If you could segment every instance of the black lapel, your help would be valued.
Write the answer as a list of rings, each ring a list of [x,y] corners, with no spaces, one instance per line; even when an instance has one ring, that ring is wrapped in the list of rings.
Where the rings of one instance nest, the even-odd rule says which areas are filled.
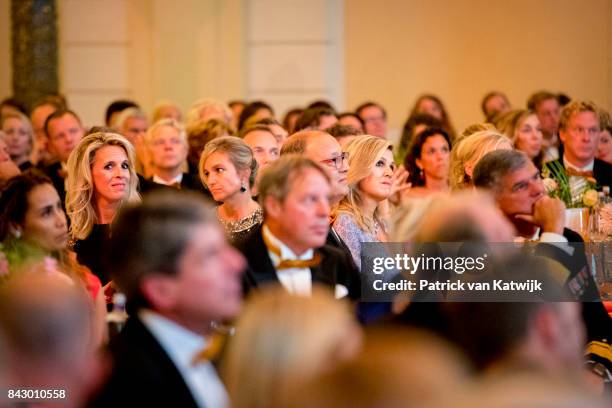
[[[271,259],[270,258],[262,236],[262,228],[260,225],[251,235],[251,236],[240,248],[247,259],[250,269],[247,273],[248,273],[257,286],[268,283],[279,282],[278,278]]]
[[[311,275],[312,283],[321,283],[330,286],[334,289],[336,282],[336,273],[337,263],[334,257],[329,254],[325,251],[320,248],[315,250],[315,253],[318,253],[322,258],[321,263],[317,266],[311,268]]]
[[[179,405],[196,407],[197,405],[184,379],[170,358],[155,338],[137,317],[131,317],[117,340],[114,349],[119,370],[123,366],[128,369],[127,373],[139,372],[142,376],[135,382],[147,386],[160,387],[153,392],[161,396],[173,395]],[[134,390],[144,392],[146,390]]]

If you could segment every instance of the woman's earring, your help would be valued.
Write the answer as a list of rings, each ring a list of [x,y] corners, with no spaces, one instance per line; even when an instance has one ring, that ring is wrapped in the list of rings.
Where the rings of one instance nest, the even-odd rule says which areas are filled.
[[[242,184],[240,189],[241,193],[243,193],[247,191],[247,188],[244,183]]]
[[[22,233],[20,229],[15,229],[13,232],[13,234],[16,239],[20,239],[22,235]]]

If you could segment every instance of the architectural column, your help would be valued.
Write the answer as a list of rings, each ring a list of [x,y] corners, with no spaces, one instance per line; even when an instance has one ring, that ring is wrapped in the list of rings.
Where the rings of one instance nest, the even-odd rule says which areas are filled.
[[[56,11],[55,0],[12,0],[11,5],[12,37],[12,74],[13,92],[29,109],[42,96],[58,92],[58,73]]]

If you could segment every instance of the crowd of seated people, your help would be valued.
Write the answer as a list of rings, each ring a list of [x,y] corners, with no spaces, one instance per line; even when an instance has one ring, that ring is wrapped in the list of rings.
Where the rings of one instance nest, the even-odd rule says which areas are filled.
[[[13,389],[58,389],[69,395],[64,406],[83,407],[137,406],[225,407],[386,406],[559,406],[610,406],[612,395],[612,321],[605,307],[601,276],[593,276],[595,262],[584,248],[585,233],[568,228],[567,205],[542,178],[542,173],[564,171],[556,186],[566,181],[571,200],[591,188],[601,191],[594,209],[602,210],[612,182],[612,121],[609,114],[590,101],[570,100],[550,91],[536,91],[520,109],[500,90],[486,93],[480,105],[486,120],[455,130],[447,107],[438,95],[422,94],[407,111],[402,135],[396,146],[389,138],[387,111],[378,101],[364,101],[352,111],[340,111],[323,99],[287,111],[282,120],[267,101],[198,99],[185,113],[174,101],[158,101],[150,115],[135,101],[120,99],[109,104],[100,123],[86,124],[62,95],[47,95],[28,110],[13,97],[0,102],[0,385]],[[457,293],[405,292],[391,299],[369,298],[373,279],[372,260],[389,256],[395,241],[406,251],[431,243],[510,244],[514,251],[495,255],[487,272],[543,278],[556,302],[537,294],[505,302],[453,302]],[[387,285],[397,285],[405,276],[396,264],[379,279]],[[120,317],[120,332],[109,331],[108,323]]]

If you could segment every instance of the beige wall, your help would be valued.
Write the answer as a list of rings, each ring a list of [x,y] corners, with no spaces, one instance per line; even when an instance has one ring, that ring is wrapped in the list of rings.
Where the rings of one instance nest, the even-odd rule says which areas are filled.
[[[368,0],[347,0],[345,16],[346,101],[351,108],[369,97],[388,107],[391,125],[400,129],[416,97],[425,92],[438,94],[446,104],[455,126],[459,129],[482,118],[479,106],[483,94],[494,89],[505,91],[515,107],[523,107],[527,98],[533,91],[545,88],[555,91],[563,91],[575,98],[587,98],[608,107],[612,101],[612,35],[606,28],[612,20],[609,0],[459,0],[382,0],[375,2]]]
[[[379,0],[335,0],[331,2],[291,0],[290,10],[299,10],[305,22],[308,16],[324,16],[326,24],[310,24],[312,34],[300,24],[284,24],[296,18],[283,20],[282,6],[272,7],[278,13],[261,16],[256,12],[278,0],[58,0],[60,16],[60,66],[61,90],[67,93],[74,108],[85,116],[88,124],[99,123],[106,104],[115,97],[130,97],[140,102],[148,112],[160,98],[176,100],[184,109],[201,96],[225,99],[260,95],[257,84],[280,63],[278,57],[258,60],[252,50],[257,31],[274,34],[272,45],[285,45],[280,39],[284,31],[290,39],[303,32],[298,39],[307,45],[313,38],[338,49],[321,60],[302,58],[296,66],[301,69],[305,66],[337,90],[326,94],[338,103],[340,109],[352,108],[366,99],[377,99],[388,108],[391,127],[399,130],[413,101],[422,92],[433,92],[443,98],[457,129],[481,119],[479,104],[483,94],[492,89],[505,91],[514,105],[522,107],[531,92],[544,88],[565,92],[574,97],[591,99],[609,108],[612,104],[612,31],[606,28],[612,21],[612,0]],[[10,0],[0,0],[0,98],[10,94]],[[282,98],[271,98],[280,114],[284,106],[308,103],[314,94],[290,94],[283,90]],[[323,75],[317,69],[328,66],[336,55],[340,55],[332,65],[341,66],[339,74],[328,67]],[[339,29],[339,34],[324,35],[327,26]],[[272,82],[277,87],[284,77],[274,74]],[[302,87],[310,83],[303,78]]]
[[[60,90],[67,95],[72,108],[80,114],[85,124],[89,126],[102,123],[105,107],[114,99],[129,98],[138,102],[146,112],[151,112],[156,102],[170,99],[185,109],[196,100],[203,97],[226,99],[244,94],[242,11],[242,2],[238,0],[104,0],[58,0],[60,36]]]

